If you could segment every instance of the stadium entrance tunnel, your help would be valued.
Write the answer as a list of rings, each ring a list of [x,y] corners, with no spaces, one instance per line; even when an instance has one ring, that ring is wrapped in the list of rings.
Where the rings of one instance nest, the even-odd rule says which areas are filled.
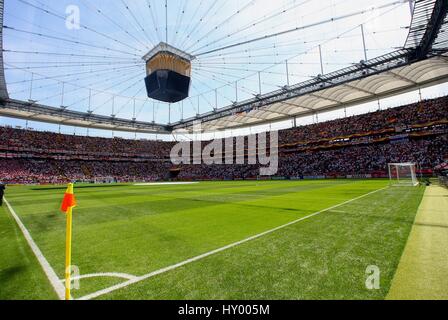
[[[146,63],[146,71],[147,75],[145,81],[148,97],[160,101],[170,103],[175,103],[184,100],[189,96],[189,92],[191,80],[191,62],[195,57],[174,47],[162,42],[145,55],[143,59]]]
[[[178,178],[179,174],[181,173],[181,169],[179,168],[173,168],[169,170],[169,180],[172,180]]]

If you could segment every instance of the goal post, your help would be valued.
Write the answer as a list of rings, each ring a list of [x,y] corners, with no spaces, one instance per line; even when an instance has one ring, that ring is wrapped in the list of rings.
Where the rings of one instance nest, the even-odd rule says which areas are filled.
[[[389,177],[391,186],[418,186],[419,182],[416,175],[416,165],[413,163],[389,163],[388,166]]]

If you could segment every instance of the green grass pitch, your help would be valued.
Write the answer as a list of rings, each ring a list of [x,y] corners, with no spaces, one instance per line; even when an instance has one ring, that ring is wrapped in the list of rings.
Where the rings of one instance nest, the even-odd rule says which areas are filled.
[[[412,188],[385,188],[384,189],[213,255],[100,296],[99,299],[383,299],[387,294],[424,191],[424,187]],[[79,267],[81,274],[118,273],[141,276],[239,241],[317,212],[386,187],[389,182],[381,180],[347,180],[319,181],[209,182],[187,185],[163,185],[145,186],[123,185],[82,185],[74,187],[79,206],[74,210],[73,263]],[[8,200],[59,277],[63,279],[65,244],[65,216],[58,211],[65,187],[46,187],[28,186],[24,187],[11,187],[6,191]],[[0,255],[0,299],[56,299],[49,283],[9,214],[4,209],[0,213],[1,247],[4,254]],[[126,281],[116,277],[93,277],[80,280],[80,289],[73,291],[74,298],[78,298]],[[369,290],[365,288],[366,268],[370,265],[377,265],[381,271],[381,286],[379,290]]]

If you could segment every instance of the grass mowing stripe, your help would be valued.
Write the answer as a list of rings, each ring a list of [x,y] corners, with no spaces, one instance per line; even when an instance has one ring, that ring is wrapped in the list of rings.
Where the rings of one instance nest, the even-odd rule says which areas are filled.
[[[29,232],[26,228],[9,203],[5,197],[4,201],[8,208],[10,212],[23,234],[26,240],[37,259],[50,282],[59,298],[60,300],[64,299],[65,291],[64,287],[59,281],[59,279],[54,271],[41,251],[32,238]]]
[[[341,203],[319,211],[270,230],[261,233],[242,240],[217,249],[173,265],[150,273],[114,286],[98,291],[80,298],[78,300],[90,300],[123,288],[158,275],[178,268],[193,262],[198,261],[207,257],[245,243],[254,240],[305,220],[325,212],[330,211],[339,207],[350,203],[368,196],[386,189],[389,187],[384,187],[346,201]]]

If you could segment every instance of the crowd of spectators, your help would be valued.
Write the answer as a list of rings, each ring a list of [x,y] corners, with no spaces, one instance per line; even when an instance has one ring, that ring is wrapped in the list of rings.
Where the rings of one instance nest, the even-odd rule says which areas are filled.
[[[415,162],[422,168],[431,169],[444,161],[448,155],[448,96],[414,104],[336,120],[279,131],[280,155],[277,176],[288,177],[367,175],[376,172],[385,172],[388,162]],[[102,179],[120,182],[164,180],[169,178],[184,179],[244,179],[258,177],[260,165],[189,165],[173,166],[169,160],[170,151],[175,142],[97,138],[0,127],[0,181],[8,183],[64,183],[70,181],[97,181]],[[423,124],[423,133],[412,134],[411,128]],[[379,136],[381,129],[386,133]],[[404,132],[403,137],[395,138]],[[361,135],[354,138],[350,135]]]
[[[293,129],[281,131],[279,137],[280,144],[286,144],[307,141],[315,141],[321,139],[332,138],[388,129],[397,129],[412,125],[421,124],[448,118],[448,96],[436,99],[423,101],[409,105],[368,113],[330,121],[303,126]]]
[[[279,159],[279,166],[276,177],[292,177],[296,178],[328,176],[332,177],[343,176],[367,176],[373,173],[377,173],[381,176],[386,176],[387,163],[402,163],[407,162],[416,163],[420,169],[432,169],[448,157],[448,135],[444,134],[434,138],[408,139],[394,143],[389,142],[385,143],[360,145],[334,149],[303,152],[281,153]],[[183,179],[247,179],[259,177],[260,172],[260,165],[216,165],[212,166],[202,165],[189,165],[183,167],[179,177]]]
[[[145,140],[136,140],[116,138],[89,137],[83,136],[59,134],[58,133],[16,129],[8,127],[0,127],[0,146],[6,146],[12,149],[29,150],[42,150],[54,152],[57,151],[61,152],[70,151],[68,153],[102,155],[120,155],[127,154],[130,156],[142,155],[151,156],[156,156],[168,154],[174,144],[169,142]]]
[[[10,184],[54,184],[65,183],[74,181],[85,182],[147,182],[159,180],[165,178],[169,169],[169,164],[160,161],[146,162],[85,161],[51,160],[27,159],[2,159],[0,169],[0,181]]]
[[[419,168],[431,169],[443,161],[444,157],[448,156],[448,139],[447,135],[442,135],[435,138],[429,138],[413,140],[406,140],[395,143],[386,143],[351,146],[338,149],[312,152],[298,153],[293,153],[280,158],[280,175],[289,176],[348,175],[370,174],[374,172],[378,172],[385,171],[388,163],[404,163],[408,162],[418,164]]]

